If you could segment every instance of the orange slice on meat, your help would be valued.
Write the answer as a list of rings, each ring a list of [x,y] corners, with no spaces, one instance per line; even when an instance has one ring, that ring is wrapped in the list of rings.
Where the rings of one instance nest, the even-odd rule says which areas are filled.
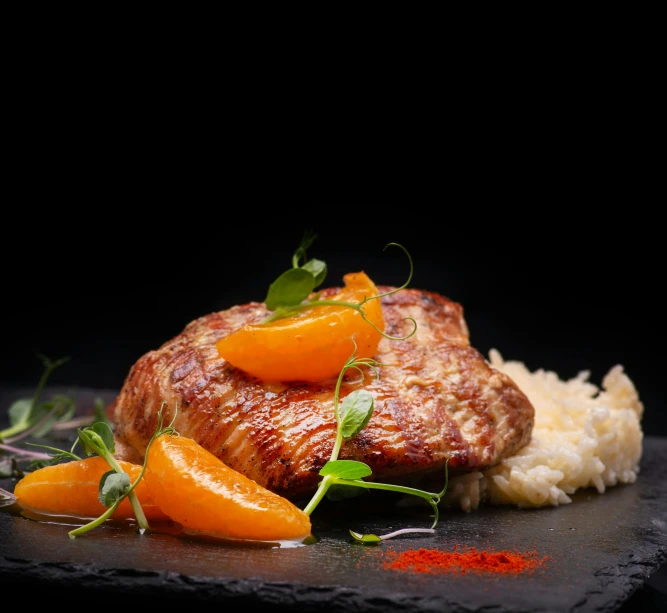
[[[149,450],[145,478],[152,498],[165,513],[186,530],[226,538],[262,541],[290,540],[310,536],[311,524],[309,516],[286,499],[266,489],[242,474],[226,466],[223,462],[190,438],[162,435],[155,439]]]
[[[44,467],[25,475],[15,486],[14,493],[20,506],[25,509],[48,515],[57,515],[81,518],[97,518],[108,510],[98,500],[99,483],[102,476],[111,469],[108,463],[99,455],[78,461],[73,461]],[[153,502],[143,478],[134,490],[148,520],[163,521],[169,519]],[[133,518],[134,514],[129,499],[125,498],[111,517],[117,519]],[[132,483],[137,478],[141,470],[141,466],[119,460],[120,467],[129,474]]]
[[[246,325],[221,339],[216,344],[219,356],[238,368],[260,379],[271,381],[302,381],[315,382],[338,376],[341,370],[356,348],[356,357],[374,357],[382,334],[362,318],[362,314],[349,306],[318,306],[304,310],[292,316],[272,322]],[[327,299],[360,304],[364,299],[378,295],[377,287],[364,272],[348,274],[344,276],[345,287]],[[365,303],[362,307],[366,316],[379,330],[384,331],[384,322],[380,300],[376,299]]]

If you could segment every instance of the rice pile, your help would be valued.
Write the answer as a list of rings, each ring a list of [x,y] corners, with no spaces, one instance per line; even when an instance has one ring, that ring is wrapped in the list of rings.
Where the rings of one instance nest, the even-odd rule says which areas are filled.
[[[508,374],[535,406],[535,422],[531,442],[515,455],[504,460],[498,465],[485,471],[471,473],[450,479],[445,504],[458,506],[467,511],[477,508],[481,502],[522,507],[556,506],[572,502],[569,496],[581,488],[594,487],[601,493],[618,483],[631,483],[636,480],[642,451],[643,433],[641,427],[643,408],[634,385],[620,365],[613,367],[603,379],[602,390],[588,381],[590,373],[582,370],[575,378],[563,381],[555,372],[540,370],[531,373],[521,361],[504,361],[498,350],[490,350],[491,367]]]

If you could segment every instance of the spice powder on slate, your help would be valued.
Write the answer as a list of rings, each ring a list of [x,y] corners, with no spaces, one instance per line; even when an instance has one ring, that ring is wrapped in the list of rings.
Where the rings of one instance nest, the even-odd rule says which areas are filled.
[[[388,570],[430,574],[449,573],[455,573],[464,574],[468,572],[508,574],[532,573],[536,568],[544,567],[549,558],[539,556],[536,551],[522,552],[506,550],[499,551],[479,550],[473,547],[463,550],[456,547],[451,551],[446,551],[435,549],[411,549],[402,552],[390,551],[386,552],[382,567]]]

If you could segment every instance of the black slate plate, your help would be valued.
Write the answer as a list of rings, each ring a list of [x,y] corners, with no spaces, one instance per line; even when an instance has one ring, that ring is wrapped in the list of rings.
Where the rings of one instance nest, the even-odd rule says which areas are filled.
[[[667,460],[667,438],[646,437],[639,479],[635,484],[612,487],[602,496],[592,489],[575,494],[573,504],[534,510],[484,507],[468,514],[444,509],[434,535],[407,535],[371,547],[353,543],[347,529],[381,534],[404,527],[429,527],[428,509],[398,509],[389,498],[370,505],[356,501],[322,504],[313,515],[313,532],[320,540],[315,544],[297,547],[246,547],[184,539],[166,534],[138,535],[129,527],[104,526],[72,541],[66,535],[71,526],[38,522],[0,512],[0,581],[8,588],[28,588],[28,597],[45,596],[72,604],[88,602],[107,610],[127,605],[178,606],[205,604],[271,607],[271,611],[475,611],[617,611],[667,558],[667,484],[664,479]],[[382,561],[387,551],[424,547],[450,550],[456,545],[492,549],[533,550],[548,558],[546,566],[529,575],[508,576],[407,574],[382,568]],[[97,393],[93,390],[79,390],[83,404]],[[14,394],[0,394],[0,406],[7,407]],[[3,479],[0,487],[12,491],[13,480]],[[113,398],[113,392],[99,392],[107,399]]]

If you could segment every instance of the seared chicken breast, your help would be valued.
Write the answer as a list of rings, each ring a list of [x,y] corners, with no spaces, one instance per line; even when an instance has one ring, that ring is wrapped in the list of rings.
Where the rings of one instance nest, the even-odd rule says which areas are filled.
[[[363,461],[374,471],[371,479],[387,482],[401,482],[421,476],[438,476],[443,484],[446,461],[451,472],[485,469],[514,453],[530,441],[535,411],[527,398],[509,377],[493,369],[470,343],[462,306],[436,293],[405,288],[381,299],[386,335],[404,337],[413,329],[407,317],[417,321],[416,333],[405,340],[381,339],[375,359],[382,364],[377,378],[370,369],[363,380],[353,369],[341,388],[340,401],[354,389],[365,388],[374,396],[374,412],[367,426],[356,436],[343,442],[339,458]],[[114,430],[121,456],[129,460],[140,460],[157,425],[158,412],[162,405],[165,424],[176,414],[175,427],[181,435],[192,438],[228,465],[270,490],[292,500],[313,492],[321,478],[317,473],[330,458],[336,435],[334,400],[335,379],[306,384],[263,381],[248,375],[219,357],[215,342],[243,325],[260,321],[269,313],[262,303],[255,302],[208,314],[191,322],[181,333],[153,351],[146,353],[133,365],[115,402]],[[324,290],[322,297],[331,296],[338,288]],[[395,288],[377,287],[382,294]]]

